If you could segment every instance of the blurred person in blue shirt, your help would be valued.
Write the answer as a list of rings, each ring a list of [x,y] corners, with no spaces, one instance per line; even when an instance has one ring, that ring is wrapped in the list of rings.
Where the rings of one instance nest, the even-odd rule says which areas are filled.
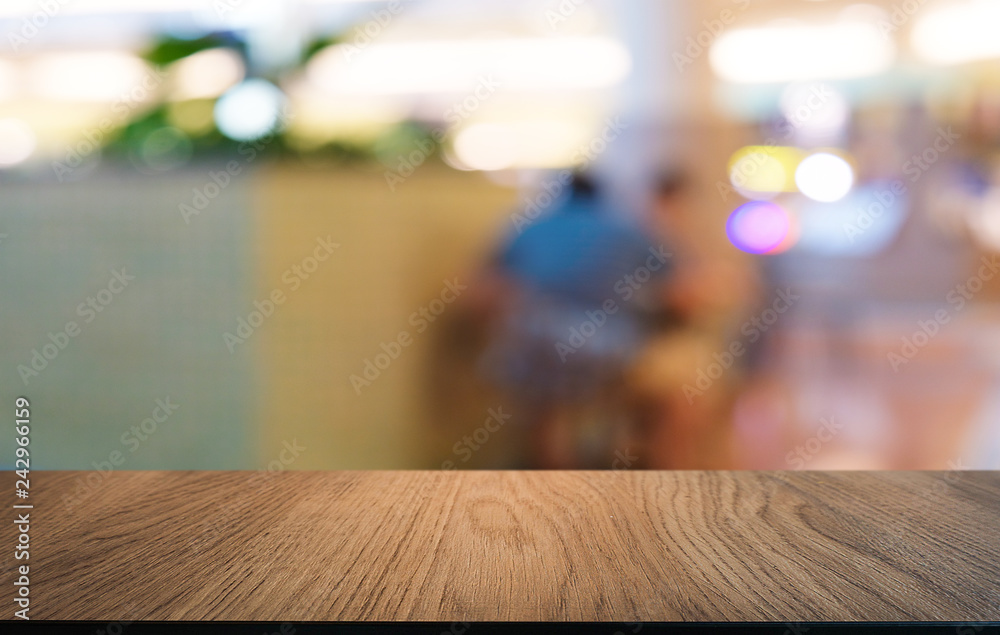
[[[654,246],[639,226],[624,219],[601,196],[594,182],[582,173],[573,176],[566,195],[549,210],[505,241],[488,269],[486,287],[495,291],[493,325],[486,351],[479,363],[484,374],[502,388],[511,404],[513,419],[527,425],[529,467],[564,469],[596,466],[611,467],[618,440],[623,438],[623,409],[619,407],[623,376],[642,345],[647,317],[656,311],[663,276],[670,271],[669,253],[661,246]],[[586,451],[588,435],[592,447]]]

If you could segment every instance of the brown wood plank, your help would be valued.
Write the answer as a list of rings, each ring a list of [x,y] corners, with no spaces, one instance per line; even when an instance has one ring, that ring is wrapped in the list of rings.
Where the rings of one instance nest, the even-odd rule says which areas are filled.
[[[724,621],[889,620],[1000,621],[1000,472],[428,472],[287,472],[264,478],[253,472],[113,472],[74,508],[64,503],[89,472],[34,472],[31,477],[31,614],[34,619],[445,620],[716,620]],[[13,545],[16,535],[9,521],[2,529],[4,544]],[[13,491],[13,473],[4,473],[3,489]]]

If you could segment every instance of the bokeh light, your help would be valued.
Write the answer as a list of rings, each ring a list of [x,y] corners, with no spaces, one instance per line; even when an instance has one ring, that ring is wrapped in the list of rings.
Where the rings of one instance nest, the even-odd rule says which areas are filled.
[[[795,185],[792,176],[801,158],[801,154],[796,148],[775,146],[746,146],[736,151],[729,159],[729,177],[732,184],[744,197],[757,200],[771,198],[781,192],[794,191]]]
[[[895,43],[881,33],[875,24],[866,21],[848,20],[830,24],[779,24],[761,27],[728,29],[711,44],[710,63],[717,76],[727,81],[739,83],[764,83],[862,77],[880,74],[888,70],[895,59]]]
[[[850,106],[844,96],[829,83],[823,82],[805,82],[789,85],[783,92],[780,99],[781,112],[799,140],[804,142],[823,143],[834,143],[843,133],[850,116]]]
[[[996,26],[1000,17],[1000,4],[987,0],[967,2],[938,3],[919,15],[911,32],[911,45],[920,58],[934,64],[947,65],[1000,57],[1000,40],[996,34]]]
[[[806,254],[840,257],[850,256],[859,257],[872,255],[881,252],[896,238],[905,219],[910,199],[905,192],[896,193],[891,180],[876,180],[857,185],[848,195],[836,202],[826,203],[803,199],[796,206],[796,213],[799,229],[796,251]]]
[[[36,138],[30,127],[21,120],[13,118],[0,119],[0,167],[12,166],[23,162],[32,154],[36,145]]]
[[[242,80],[244,76],[244,65],[238,53],[232,49],[216,48],[198,52],[180,60],[173,65],[174,83],[174,91],[171,97],[176,100],[200,99],[217,97]]]
[[[843,158],[827,152],[821,152],[809,156],[801,162],[795,172],[795,182],[801,192],[811,199],[822,202],[832,202],[843,198],[850,190],[854,181],[853,169]]]
[[[282,91],[268,81],[261,79],[250,79],[234,87],[225,93],[216,104],[214,112],[216,124],[220,131],[229,138],[239,141],[250,141],[264,136],[277,128],[286,99]]]
[[[600,36],[577,37],[570,36],[550,38],[519,37],[505,38],[423,40],[372,43],[364,49],[364,55],[354,55],[354,47],[346,44],[333,45],[317,53],[310,61],[306,70],[308,80],[323,90],[340,95],[376,95],[397,94],[462,93],[481,82],[486,71],[507,92],[603,88],[617,84],[627,77],[632,65],[630,53],[622,43],[612,38]]]
[[[214,114],[214,100],[202,99],[174,102],[168,103],[165,110],[165,118],[169,124],[189,135],[198,137],[207,134],[215,129]]]
[[[528,120],[524,121],[490,122],[474,123],[458,130],[453,141],[454,155],[458,162],[473,169],[486,171],[513,168],[553,168],[567,165],[584,158],[584,152],[599,153],[607,144],[599,137],[588,146],[587,128],[570,121],[546,120]]]
[[[743,251],[756,254],[768,253],[780,247],[788,237],[791,225],[790,219],[786,210],[773,202],[753,201],[739,206],[730,216],[726,225],[727,236],[732,244]]]
[[[79,51],[46,53],[30,60],[26,76],[35,94],[46,99],[76,102],[105,102],[117,100],[130,103],[143,103],[154,98],[158,87],[158,80],[150,67],[140,58],[131,52],[110,50],[106,51]]]

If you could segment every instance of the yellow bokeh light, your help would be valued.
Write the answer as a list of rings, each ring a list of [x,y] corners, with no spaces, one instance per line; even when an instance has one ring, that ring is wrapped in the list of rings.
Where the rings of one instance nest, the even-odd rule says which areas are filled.
[[[796,191],[794,179],[795,170],[802,158],[801,152],[797,148],[780,146],[746,146],[736,151],[729,159],[728,172],[731,183],[739,192],[751,194],[750,198],[758,198],[753,193],[769,194]]]
[[[166,120],[173,126],[192,136],[200,136],[214,130],[213,114],[214,100],[206,99],[175,102],[168,103],[166,109]]]

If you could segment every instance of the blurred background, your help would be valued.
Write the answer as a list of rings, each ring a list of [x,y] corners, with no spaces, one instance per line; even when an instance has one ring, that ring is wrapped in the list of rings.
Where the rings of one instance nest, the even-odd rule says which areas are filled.
[[[42,469],[465,469],[469,468],[958,469],[1000,467],[1000,43],[1000,4],[986,0],[731,0],[620,2],[589,0],[462,2],[454,0],[7,0],[0,9],[0,401],[32,400],[32,467]],[[2,436],[0,466],[13,467],[13,435]]]

